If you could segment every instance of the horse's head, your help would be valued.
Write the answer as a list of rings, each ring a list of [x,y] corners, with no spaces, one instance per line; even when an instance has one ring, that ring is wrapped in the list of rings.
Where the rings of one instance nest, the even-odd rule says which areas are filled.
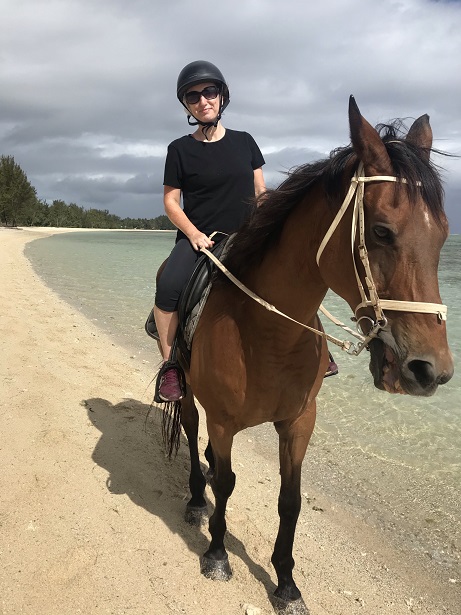
[[[443,192],[438,175],[429,160],[432,144],[432,133],[427,114],[416,120],[404,139],[392,137],[383,138],[361,115],[355,101],[351,96],[349,116],[352,145],[358,160],[363,164],[365,177],[385,176],[389,179],[364,182],[364,236],[370,271],[379,299],[383,300],[384,316],[383,327],[369,345],[371,356],[370,367],[376,387],[392,392],[428,396],[433,394],[439,385],[447,382],[453,375],[453,360],[447,342],[445,321],[435,313],[418,313],[417,303],[441,304],[437,274],[440,252],[448,233],[448,224],[443,209]],[[358,275],[367,294],[371,283],[358,254],[358,246],[364,242],[359,232],[355,244]],[[358,308],[356,317],[368,316],[360,321],[366,333],[377,319],[376,310],[369,306]],[[346,293],[348,302],[355,311],[363,299],[355,291]],[[392,305],[391,301],[406,302],[405,311],[398,311],[404,304]]]

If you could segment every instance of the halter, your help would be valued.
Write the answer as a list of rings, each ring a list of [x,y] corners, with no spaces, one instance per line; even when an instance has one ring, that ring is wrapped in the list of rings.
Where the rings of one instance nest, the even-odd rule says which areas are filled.
[[[379,298],[372,275],[365,243],[365,221],[363,200],[364,196],[365,183],[376,181],[382,181],[408,183],[406,179],[392,176],[364,176],[364,164],[360,163],[356,172],[352,178],[348,192],[339,210],[318,249],[316,259],[318,265],[323,251],[340,222],[355,195],[352,218],[351,237],[352,256],[357,284],[362,300],[355,310],[356,332],[345,325],[333,316],[320,304],[319,310],[335,324],[361,341],[357,344],[347,341],[343,341],[298,321],[288,316],[254,293],[243,284],[209,251],[205,248],[200,248],[214,263],[235,285],[265,308],[291,321],[337,345],[352,355],[356,356],[387,326],[387,319],[384,313],[384,309],[404,312],[436,314],[440,322],[447,320],[447,306],[442,304],[409,301],[385,300]],[[357,268],[354,249],[357,227],[359,231],[359,243],[358,250],[365,272],[366,291],[360,279]],[[357,317],[359,309],[372,306],[375,314],[375,320],[368,316]],[[369,320],[371,326],[366,336],[360,333],[359,328],[361,320]]]
[[[424,302],[389,300],[380,299],[372,276],[365,240],[365,230],[364,197],[365,183],[376,181],[382,181],[408,183],[406,179],[392,176],[364,176],[364,163],[360,163],[356,172],[352,178],[348,192],[338,212],[319,247],[316,257],[316,261],[318,266],[323,251],[352,201],[355,193],[352,218],[351,240],[352,257],[357,284],[362,300],[355,310],[355,317],[358,328],[362,320],[367,320],[372,324],[368,333],[353,352],[353,354],[359,354],[373,338],[377,337],[380,331],[386,327],[388,321],[383,310],[436,314],[440,321],[445,321],[447,317],[447,305]],[[354,249],[357,227],[359,232],[359,238],[358,253],[365,271],[365,277],[366,291],[358,273]],[[375,314],[375,320],[367,316],[358,317],[358,310],[367,307],[372,307]]]

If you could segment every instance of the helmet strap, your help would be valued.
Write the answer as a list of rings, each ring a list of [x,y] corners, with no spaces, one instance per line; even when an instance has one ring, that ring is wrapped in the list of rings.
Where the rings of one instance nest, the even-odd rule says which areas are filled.
[[[195,126],[199,125],[205,127],[211,128],[212,127],[216,127],[221,117],[219,114],[214,122],[203,122],[197,119],[192,115],[188,113],[187,117],[188,123],[191,126]],[[191,121],[191,118],[194,118],[195,121]]]
[[[201,130],[206,139],[208,140],[207,133],[208,130],[213,127],[216,128],[221,118],[221,114],[219,113],[214,122],[203,122],[199,120],[197,120],[194,116],[189,115],[187,116],[188,124],[191,126],[195,126],[199,125],[202,126],[202,130]],[[194,117],[195,121],[191,121],[191,117]]]

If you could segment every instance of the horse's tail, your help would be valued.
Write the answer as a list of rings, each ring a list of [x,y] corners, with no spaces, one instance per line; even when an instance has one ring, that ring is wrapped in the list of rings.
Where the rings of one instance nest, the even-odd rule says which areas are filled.
[[[181,424],[181,401],[165,402],[164,406],[162,422],[162,434],[164,446],[169,459],[177,455],[180,446]]]

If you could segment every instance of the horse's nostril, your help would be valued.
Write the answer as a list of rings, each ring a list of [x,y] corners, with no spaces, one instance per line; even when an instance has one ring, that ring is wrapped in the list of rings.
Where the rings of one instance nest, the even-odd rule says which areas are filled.
[[[408,367],[415,377],[419,384],[423,386],[427,386],[432,385],[436,381],[437,377],[435,373],[434,366],[429,362],[422,360],[413,360],[408,363]]]
[[[451,379],[453,374],[451,373],[443,372],[437,379],[437,383],[441,385],[446,384]]]

